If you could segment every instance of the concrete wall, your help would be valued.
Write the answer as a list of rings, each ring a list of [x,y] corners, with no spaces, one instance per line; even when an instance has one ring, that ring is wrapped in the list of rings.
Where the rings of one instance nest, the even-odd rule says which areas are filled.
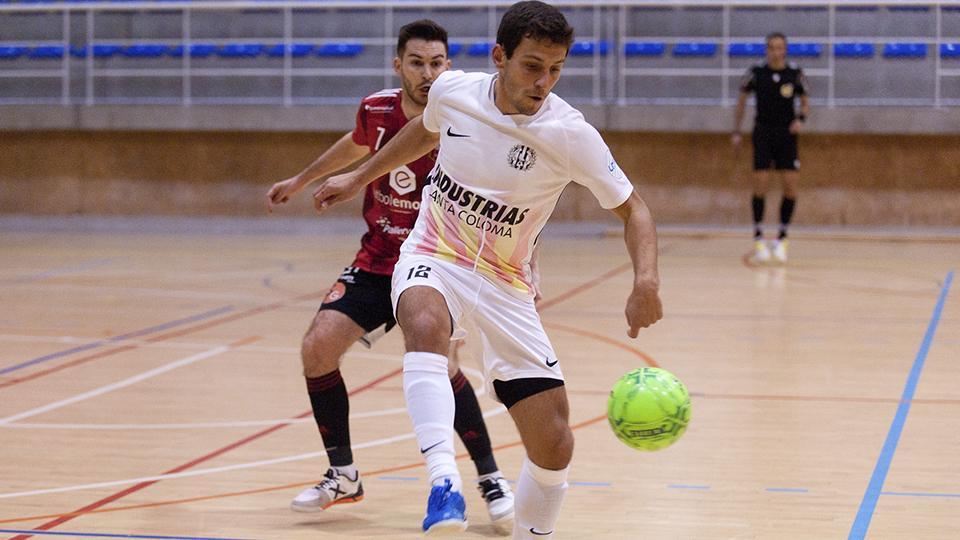
[[[265,193],[271,183],[294,174],[338,138],[339,132],[58,131],[0,131],[0,213],[111,215],[264,215]],[[802,183],[796,223],[812,225],[873,225],[960,226],[960,135],[882,135],[809,133],[801,139]],[[724,133],[697,133],[605,132],[605,136],[619,162],[647,200],[660,223],[742,224],[749,221],[750,149],[734,154]],[[588,220],[611,218],[582,187],[570,185],[557,210],[557,219]],[[304,194],[282,211],[285,215],[312,215],[309,194]],[[333,215],[357,216],[357,202],[334,209]],[[776,199],[767,218],[774,219]]]

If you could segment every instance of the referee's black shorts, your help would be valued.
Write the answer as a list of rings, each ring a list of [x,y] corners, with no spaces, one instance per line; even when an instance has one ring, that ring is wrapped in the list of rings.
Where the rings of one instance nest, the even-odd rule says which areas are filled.
[[[772,127],[759,125],[754,128],[752,138],[754,153],[754,170],[764,170],[772,168],[779,170],[799,170],[800,164],[798,157],[798,150],[797,135],[790,133],[788,127]]]

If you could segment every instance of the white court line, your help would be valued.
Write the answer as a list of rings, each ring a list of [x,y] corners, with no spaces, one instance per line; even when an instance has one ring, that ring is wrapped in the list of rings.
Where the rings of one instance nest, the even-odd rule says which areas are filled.
[[[98,396],[136,383],[164,373],[231,350],[232,346],[227,345],[213,348],[208,350],[159,367],[111,384],[103,386],[75,396],[0,419],[0,426],[37,415]]]
[[[205,475],[236,470],[253,468],[282,463],[311,459],[325,455],[326,451],[319,451],[290,456],[244,463],[214,468],[200,469],[192,471],[96,483],[0,494],[0,499],[76,491],[162,480]],[[395,442],[412,439],[415,437],[414,432],[401,435],[379,439],[363,443],[352,445],[352,449],[360,449],[386,445]],[[506,407],[499,406],[495,409],[483,414],[484,419],[506,412]]]
[[[312,417],[298,419],[289,419],[234,421],[191,423],[164,423],[150,424],[138,423],[118,424],[50,423],[11,423],[17,420],[0,419],[0,428],[17,429],[99,430],[168,430],[252,427],[292,424],[311,423],[315,421]],[[349,419],[361,419],[407,413],[406,407],[399,407],[351,414]],[[385,354],[359,351],[354,355],[383,359],[397,360],[398,356]],[[461,370],[476,377],[482,378],[482,373],[474,368],[461,366]],[[481,385],[475,392],[478,397],[484,395],[486,391],[485,385]],[[63,406],[72,402],[78,401],[82,395],[62,401]],[[128,379],[114,385],[124,384]],[[102,389],[91,391],[95,392]]]

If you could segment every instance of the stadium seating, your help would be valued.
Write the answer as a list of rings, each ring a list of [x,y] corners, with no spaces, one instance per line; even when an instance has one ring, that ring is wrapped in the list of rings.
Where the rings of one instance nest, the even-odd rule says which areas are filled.
[[[592,56],[598,53],[602,56],[606,56],[611,48],[610,42],[606,41],[584,41],[580,42],[575,42],[568,53],[572,56]]]
[[[664,55],[666,48],[666,44],[662,42],[632,41],[624,43],[624,52],[626,56],[658,57]]]
[[[710,57],[715,56],[718,48],[716,43],[679,42],[674,45],[672,52],[673,56],[678,57]]]
[[[884,46],[883,53],[884,58],[924,58],[927,54],[927,43],[888,43]]]
[[[836,43],[834,46],[834,54],[836,57],[847,58],[868,58],[874,56],[875,48],[873,43]]]
[[[493,45],[492,43],[482,42],[472,43],[468,48],[467,53],[470,56],[487,56],[489,55]]]
[[[960,43],[944,43],[940,45],[940,54],[942,58],[960,58]]]
[[[316,48],[316,55],[322,57],[341,57],[341,58],[358,56],[364,51],[364,45],[357,43],[328,43],[320,45]]]

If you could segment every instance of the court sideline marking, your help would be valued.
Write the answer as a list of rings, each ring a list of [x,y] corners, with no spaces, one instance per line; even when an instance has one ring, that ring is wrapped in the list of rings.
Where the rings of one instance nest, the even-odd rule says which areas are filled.
[[[908,415],[913,397],[932,342],[953,280],[954,272],[950,271],[946,276],[922,342],[909,373],[898,407],[852,526],[848,539],[853,540],[862,540],[866,535]]]

